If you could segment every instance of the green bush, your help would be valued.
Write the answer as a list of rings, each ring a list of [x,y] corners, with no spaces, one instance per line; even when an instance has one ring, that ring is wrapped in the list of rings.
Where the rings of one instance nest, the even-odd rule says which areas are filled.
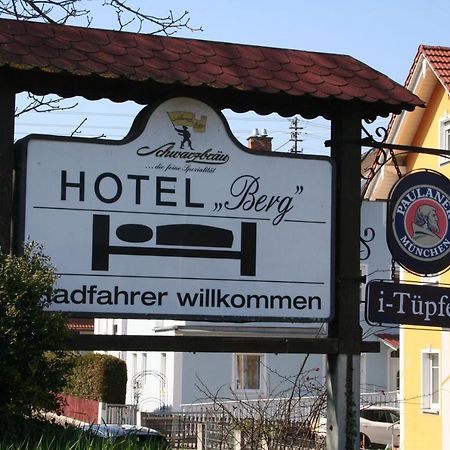
[[[44,311],[49,304],[48,298],[56,279],[55,272],[48,258],[43,254],[40,246],[31,243],[26,245],[22,256],[0,254],[0,419],[11,414],[29,414],[34,410],[45,410],[49,411],[58,409],[58,399],[55,394],[63,389],[66,379],[66,375],[70,370],[70,357],[62,350],[66,331],[65,321],[60,314]]]
[[[126,363],[122,360],[113,356],[93,353],[87,353],[76,358],[74,366],[64,393],[80,397],[87,399],[100,401],[108,403],[125,404],[127,376],[126,367]]]

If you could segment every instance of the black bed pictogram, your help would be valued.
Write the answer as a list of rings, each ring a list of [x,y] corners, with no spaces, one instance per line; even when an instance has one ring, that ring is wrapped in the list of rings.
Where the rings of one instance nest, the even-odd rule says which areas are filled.
[[[232,231],[222,228],[207,225],[191,224],[174,224],[155,226],[155,234],[150,227],[140,224],[123,224],[116,228],[116,235],[120,240],[130,243],[142,243],[150,241],[155,235],[155,245],[146,247],[142,246],[116,245],[110,245],[110,215],[94,214],[93,219],[92,264],[92,270],[99,271],[109,271],[109,255],[131,255],[217,259],[240,260],[240,276],[256,276],[256,223],[250,222],[241,222],[241,243],[240,250],[231,250],[234,238]]]

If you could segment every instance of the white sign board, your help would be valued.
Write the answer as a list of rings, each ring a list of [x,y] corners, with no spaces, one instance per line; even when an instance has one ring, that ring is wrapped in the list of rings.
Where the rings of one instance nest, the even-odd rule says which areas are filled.
[[[153,110],[146,108],[138,117],[130,135],[122,142],[29,135],[24,141],[24,206],[22,224],[23,237],[43,244],[45,253],[50,256],[60,276],[50,309],[97,316],[180,318],[192,320],[276,321],[328,321],[332,315],[332,267],[333,167],[329,158],[311,158],[285,154],[255,153],[240,145],[231,134],[223,116],[201,101],[187,98],[173,98],[162,103]]]

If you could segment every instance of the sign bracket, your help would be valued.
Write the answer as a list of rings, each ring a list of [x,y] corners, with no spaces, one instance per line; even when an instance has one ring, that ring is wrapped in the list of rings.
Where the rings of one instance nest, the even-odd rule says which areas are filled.
[[[107,350],[142,351],[164,351],[187,352],[247,352],[252,353],[257,352],[286,354],[291,353],[303,353],[336,355],[340,351],[338,338],[294,338],[213,336],[206,338],[201,336],[159,336],[137,335],[74,335],[69,336],[66,340],[66,347],[72,350],[81,351]],[[363,352],[372,353],[378,353],[380,346],[379,342],[362,341],[360,345]]]

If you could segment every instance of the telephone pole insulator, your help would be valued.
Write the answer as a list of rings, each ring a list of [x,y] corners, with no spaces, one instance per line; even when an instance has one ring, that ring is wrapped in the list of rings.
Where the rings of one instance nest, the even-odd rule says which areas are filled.
[[[298,144],[304,140],[300,138],[301,129],[302,131],[304,127],[300,127],[298,123],[298,119],[299,118],[295,117],[294,118],[290,120],[291,124],[290,128],[291,132],[290,142],[294,142],[290,150],[291,153],[296,153],[294,154],[303,153],[303,148],[299,148]]]

